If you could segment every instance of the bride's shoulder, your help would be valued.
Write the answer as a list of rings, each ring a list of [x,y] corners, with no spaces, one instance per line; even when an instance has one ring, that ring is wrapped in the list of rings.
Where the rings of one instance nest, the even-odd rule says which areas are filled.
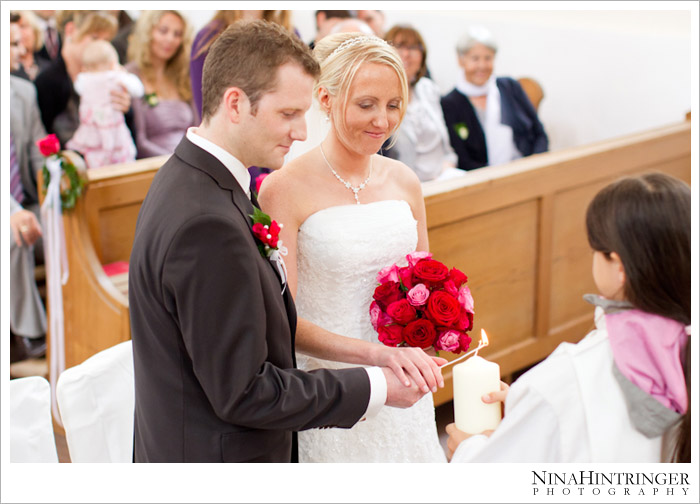
[[[400,161],[379,155],[376,155],[375,160],[376,166],[381,170],[382,176],[386,183],[394,184],[403,189],[410,192],[421,191],[420,181],[414,171],[405,164]]]

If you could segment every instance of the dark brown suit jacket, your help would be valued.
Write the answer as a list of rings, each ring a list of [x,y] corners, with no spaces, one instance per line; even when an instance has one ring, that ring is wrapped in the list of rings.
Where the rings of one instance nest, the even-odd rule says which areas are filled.
[[[156,175],[140,210],[130,262],[129,298],[136,388],[134,459],[138,462],[289,462],[292,458],[292,431],[325,426],[352,427],[365,412],[369,398],[369,380],[365,371],[357,368],[336,371],[320,370],[310,373],[295,369],[293,353],[296,312],[288,289],[283,295],[281,283],[271,263],[259,254],[250,224],[253,206],[233,176],[216,158],[184,138],[174,153]]]

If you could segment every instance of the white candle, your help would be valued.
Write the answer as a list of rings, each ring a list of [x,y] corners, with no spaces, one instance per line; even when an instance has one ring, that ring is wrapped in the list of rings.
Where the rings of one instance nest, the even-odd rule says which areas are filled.
[[[453,397],[455,422],[458,429],[469,434],[477,434],[486,430],[495,429],[501,421],[501,402],[488,404],[484,403],[481,398],[484,394],[499,391],[500,387],[500,369],[498,364],[486,360],[479,356],[475,356],[462,363],[455,365],[453,372],[453,386],[454,390]]]

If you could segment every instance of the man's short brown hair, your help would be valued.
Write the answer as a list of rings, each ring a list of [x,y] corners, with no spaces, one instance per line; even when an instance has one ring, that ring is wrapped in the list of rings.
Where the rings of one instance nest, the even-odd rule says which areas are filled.
[[[251,110],[254,115],[258,102],[264,94],[273,90],[277,84],[276,74],[279,67],[289,62],[299,64],[308,75],[317,78],[320,72],[320,68],[307,45],[297,37],[278,25],[270,22],[257,20],[249,22],[240,21],[228,27],[217,39],[211,47],[204,63],[202,82],[202,118],[205,123],[212,117],[219,107],[226,89],[237,86],[246,93],[251,105]]]

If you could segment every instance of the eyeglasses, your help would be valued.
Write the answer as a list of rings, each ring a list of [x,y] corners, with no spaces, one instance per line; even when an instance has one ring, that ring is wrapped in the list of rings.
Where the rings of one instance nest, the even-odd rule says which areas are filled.
[[[396,49],[397,51],[400,50],[404,49],[408,51],[415,52],[423,52],[423,48],[421,45],[417,44],[409,45],[410,44],[405,44],[399,43],[401,44],[392,44]]]

